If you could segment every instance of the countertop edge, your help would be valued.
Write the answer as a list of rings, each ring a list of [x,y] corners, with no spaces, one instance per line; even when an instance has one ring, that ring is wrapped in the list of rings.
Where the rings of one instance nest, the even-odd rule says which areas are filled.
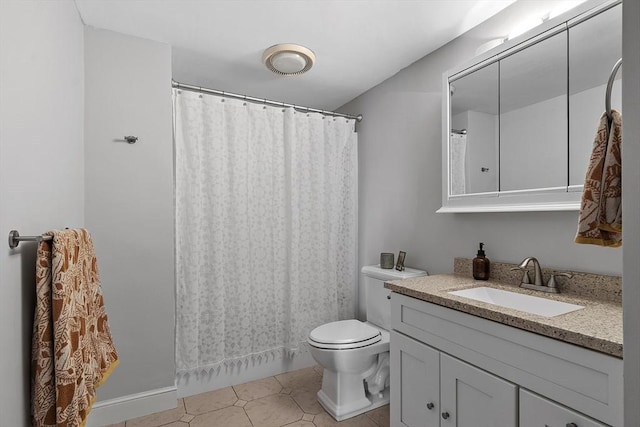
[[[486,303],[473,304],[462,301],[411,288],[397,283],[402,281],[386,281],[385,287],[394,292],[424,301],[506,325],[592,350],[622,359],[623,353],[623,344],[615,341],[589,335],[568,329],[537,322],[535,320],[522,318],[500,310],[498,306],[494,309],[488,308]],[[468,284],[474,280],[467,277],[458,275],[439,275],[435,276],[429,276],[431,280],[437,279],[438,276],[450,278],[459,278],[461,282]],[[498,285],[507,286],[511,285],[499,283]],[[481,286],[485,284],[477,284]]]

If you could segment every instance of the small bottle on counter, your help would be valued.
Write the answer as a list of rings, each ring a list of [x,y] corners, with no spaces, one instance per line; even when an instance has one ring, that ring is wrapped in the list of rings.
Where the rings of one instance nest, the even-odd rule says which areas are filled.
[[[473,275],[474,279],[479,280],[488,280],[490,276],[490,260],[485,256],[485,252],[483,249],[484,243],[479,243],[479,249],[476,256],[473,260]]]

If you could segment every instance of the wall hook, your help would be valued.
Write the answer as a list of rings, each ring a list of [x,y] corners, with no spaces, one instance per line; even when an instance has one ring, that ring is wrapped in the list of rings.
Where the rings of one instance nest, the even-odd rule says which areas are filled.
[[[124,136],[124,139],[127,143],[132,144],[136,143],[138,141],[138,137],[134,136]]]

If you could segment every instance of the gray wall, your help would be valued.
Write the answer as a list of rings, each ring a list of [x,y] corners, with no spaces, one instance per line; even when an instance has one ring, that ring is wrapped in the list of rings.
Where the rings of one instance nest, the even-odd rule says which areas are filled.
[[[543,266],[617,275],[622,274],[622,250],[574,244],[573,239],[577,225],[577,212],[450,214],[435,214],[441,204],[441,109],[442,73],[472,58],[481,44],[500,34],[500,29],[508,25],[514,14],[530,7],[529,2],[517,2],[496,16],[408,67],[339,109],[364,115],[364,120],[358,125],[359,141],[359,261],[361,265],[376,264],[382,251],[407,251],[407,266],[425,268],[432,274],[452,272],[454,256],[475,257],[478,242],[485,242],[488,257],[493,261],[518,262],[527,256],[536,256]],[[594,130],[599,118],[595,117],[592,123],[584,124]],[[361,304],[360,317],[365,316]],[[361,302],[365,291],[361,288]]]
[[[624,71],[623,90],[623,133],[624,137],[623,152],[623,167],[624,267],[623,293],[624,335],[625,426],[640,426],[640,351],[640,285],[640,203],[640,2],[625,0],[623,4],[623,67]]]
[[[5,239],[9,230],[17,228],[22,235],[39,234],[51,229],[84,226],[83,197],[83,27],[73,1],[43,2],[11,1],[1,0],[0,5],[0,233],[3,237],[0,250],[0,340],[2,347],[0,370],[0,426],[29,426],[29,397],[30,353],[34,297],[36,247],[34,243],[21,243],[17,249],[9,250]]]
[[[85,32],[85,136],[85,215],[87,228],[93,233],[98,258],[102,285],[112,333],[121,359],[120,365],[98,393],[99,400],[103,400],[174,385],[174,304],[173,170],[171,82],[171,46],[107,31],[87,28]],[[125,135],[137,135],[140,141],[132,145],[118,140]]]

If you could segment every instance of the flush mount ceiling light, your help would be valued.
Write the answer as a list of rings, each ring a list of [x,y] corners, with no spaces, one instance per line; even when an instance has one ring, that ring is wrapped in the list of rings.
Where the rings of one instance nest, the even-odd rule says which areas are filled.
[[[308,71],[313,65],[315,61],[315,54],[308,48],[295,44],[279,44],[270,47],[264,51],[262,59],[268,69],[277,74],[282,75],[299,75]]]

